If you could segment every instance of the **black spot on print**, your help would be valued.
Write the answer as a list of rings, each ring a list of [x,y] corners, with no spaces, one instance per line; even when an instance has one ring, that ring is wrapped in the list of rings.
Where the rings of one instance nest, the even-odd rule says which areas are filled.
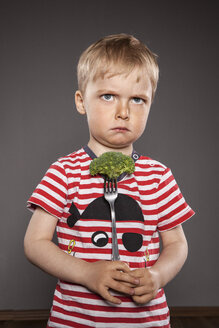
[[[135,252],[139,250],[142,246],[143,242],[143,238],[141,234],[135,233],[124,233],[122,237],[123,244],[126,249],[130,252]]]

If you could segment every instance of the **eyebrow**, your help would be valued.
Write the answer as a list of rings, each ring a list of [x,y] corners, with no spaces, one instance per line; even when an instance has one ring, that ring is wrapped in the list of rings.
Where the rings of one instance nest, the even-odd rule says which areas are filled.
[[[146,94],[138,94],[138,93],[132,96],[135,98],[144,98],[142,99],[146,98],[144,99],[150,99],[150,97]]]
[[[118,93],[114,90],[106,89],[99,89],[101,90],[97,90],[97,93],[108,94],[112,94],[110,93],[114,94],[112,93]]]
[[[101,89],[96,91],[98,92],[96,93],[105,94],[117,94],[117,91],[116,90],[106,89]],[[140,98],[144,98],[148,99],[150,98],[147,94],[139,93],[134,93],[132,97]]]

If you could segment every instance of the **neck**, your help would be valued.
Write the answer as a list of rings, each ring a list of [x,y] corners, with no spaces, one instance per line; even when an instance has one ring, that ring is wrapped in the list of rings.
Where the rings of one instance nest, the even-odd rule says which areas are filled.
[[[90,141],[88,142],[88,146],[93,152],[97,157],[101,156],[103,153],[111,151],[114,152],[120,152],[124,154],[124,155],[131,156],[133,151],[133,146],[131,145],[127,147],[115,148],[110,147],[103,145],[98,144],[98,146],[94,144]]]

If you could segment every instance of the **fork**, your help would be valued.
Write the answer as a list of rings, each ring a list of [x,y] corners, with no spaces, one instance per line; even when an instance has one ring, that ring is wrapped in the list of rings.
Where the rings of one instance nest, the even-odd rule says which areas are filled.
[[[114,206],[116,198],[118,197],[117,183],[117,179],[110,179],[106,177],[105,176],[104,185],[104,197],[109,204],[110,206],[111,213],[112,229],[112,260],[115,261],[119,261],[120,259],[118,247],[118,246],[116,227],[115,207],[116,206]]]

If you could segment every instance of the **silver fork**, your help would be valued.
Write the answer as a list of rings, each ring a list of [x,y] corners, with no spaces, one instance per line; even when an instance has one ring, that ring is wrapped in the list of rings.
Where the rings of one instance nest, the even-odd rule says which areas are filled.
[[[117,183],[117,179],[109,179],[106,177],[105,176],[104,187],[104,197],[109,204],[110,206],[111,213],[112,229],[112,259],[113,261],[117,261],[120,260],[117,237],[116,226],[115,208],[114,205],[115,201],[118,196]]]

